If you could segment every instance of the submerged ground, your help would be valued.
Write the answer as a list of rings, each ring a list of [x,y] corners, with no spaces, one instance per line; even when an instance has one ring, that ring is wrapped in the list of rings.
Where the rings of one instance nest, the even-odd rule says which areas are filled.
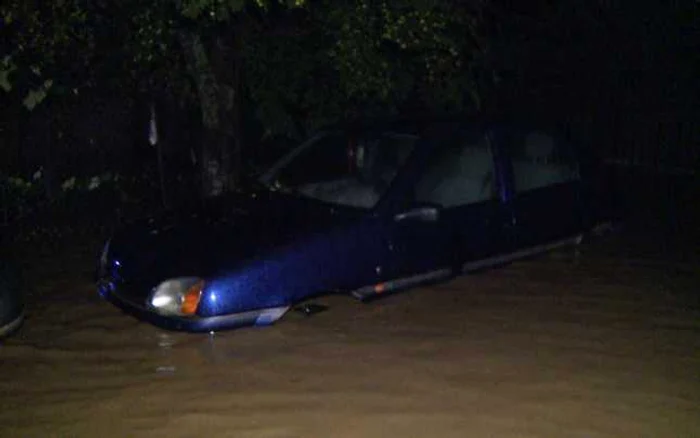
[[[579,254],[565,250],[366,304],[339,296],[318,300],[331,308],[310,318],[291,313],[274,327],[218,333],[213,336],[167,332],[129,318],[97,297],[90,276],[98,249],[94,244],[71,245],[61,250],[24,255],[31,283],[27,321],[20,332],[0,346],[0,436],[17,437],[161,437],[693,437],[700,432],[700,261],[697,241],[688,234],[660,232],[658,224],[641,221],[583,245]]]

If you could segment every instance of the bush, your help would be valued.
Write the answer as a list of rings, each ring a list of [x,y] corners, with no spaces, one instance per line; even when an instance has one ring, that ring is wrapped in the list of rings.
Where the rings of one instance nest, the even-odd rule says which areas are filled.
[[[38,169],[30,178],[0,175],[0,212],[4,234],[9,235],[8,240],[23,242],[44,242],[49,243],[81,234],[105,233],[127,216],[149,212],[161,208],[156,182],[147,175],[125,176],[119,174],[109,173],[80,178],[71,176],[62,181],[58,195],[49,200],[45,194],[42,170]]]

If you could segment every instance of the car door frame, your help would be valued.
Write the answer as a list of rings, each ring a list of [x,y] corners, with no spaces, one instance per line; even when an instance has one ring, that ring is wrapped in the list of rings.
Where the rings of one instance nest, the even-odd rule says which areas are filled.
[[[440,208],[436,221],[426,220],[416,217],[400,218],[413,209],[437,206],[415,205],[407,197],[414,177],[421,172],[425,159],[431,152],[431,140],[420,134],[418,141],[413,152],[388,189],[384,197],[380,200],[371,213],[373,220],[381,224],[381,232],[377,236],[391,256],[377,267],[377,282],[352,291],[352,295],[361,300],[367,300],[415,285],[448,278],[454,274],[442,261],[441,244],[445,238],[439,225]],[[420,242],[414,242],[406,247],[407,241],[406,236],[411,233],[410,227],[420,227],[425,232]],[[434,263],[425,263],[414,255],[419,251],[435,253]]]
[[[458,124],[447,126],[448,136],[464,135],[464,129],[477,130],[486,135],[489,141],[491,163],[496,192],[493,198],[475,203],[448,207],[433,206],[440,212],[436,224],[427,224],[417,221],[413,224],[418,227],[437,227],[441,234],[439,242],[432,242],[437,251],[443,252],[436,258],[443,263],[433,265],[434,269],[414,270],[412,276],[400,268],[393,267],[389,270],[394,278],[414,278],[418,280],[423,277],[460,275],[469,264],[509,252],[512,248],[510,238],[502,232],[510,221],[511,216],[504,202],[508,189],[507,182],[504,178],[502,155],[498,144],[492,137],[491,127],[483,124],[475,124],[466,127]],[[381,206],[385,216],[391,220],[413,208],[422,208],[423,204],[414,202],[408,195],[413,193],[417,182],[416,175],[423,175],[429,165],[429,158],[438,152],[436,143],[444,139],[445,135],[426,139],[408,164],[408,168],[389,197],[390,201]],[[396,259],[397,264],[410,263],[416,252],[425,249],[425,245],[416,242],[400,249],[409,255]],[[487,236],[487,241],[482,243],[478,249],[473,246],[467,250],[463,246],[469,243],[467,238],[471,231],[476,236]],[[392,244],[407,234],[407,230],[401,230],[402,225],[393,224]],[[471,217],[475,220],[460,229],[458,225],[460,218],[467,222]],[[474,231],[471,227],[479,229]]]

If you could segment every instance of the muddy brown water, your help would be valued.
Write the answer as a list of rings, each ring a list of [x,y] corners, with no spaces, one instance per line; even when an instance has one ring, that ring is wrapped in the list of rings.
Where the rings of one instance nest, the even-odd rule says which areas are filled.
[[[659,244],[605,237],[582,246],[579,254],[564,250],[365,304],[341,296],[318,299],[330,309],[309,318],[294,312],[272,327],[198,335],[163,331],[127,316],[98,297],[88,275],[94,263],[94,248],[76,246],[60,253],[35,256],[28,273],[31,281],[26,324],[16,336],[0,344],[0,437],[603,437],[700,437],[700,268],[693,247],[683,254]]]

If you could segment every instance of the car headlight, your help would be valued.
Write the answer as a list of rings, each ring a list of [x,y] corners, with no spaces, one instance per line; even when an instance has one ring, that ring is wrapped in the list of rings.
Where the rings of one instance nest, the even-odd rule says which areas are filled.
[[[183,277],[166,280],[159,285],[152,292],[148,301],[148,306],[159,314],[171,316],[189,316],[195,314],[200,300],[201,294],[205,284],[202,279],[195,277]]]

